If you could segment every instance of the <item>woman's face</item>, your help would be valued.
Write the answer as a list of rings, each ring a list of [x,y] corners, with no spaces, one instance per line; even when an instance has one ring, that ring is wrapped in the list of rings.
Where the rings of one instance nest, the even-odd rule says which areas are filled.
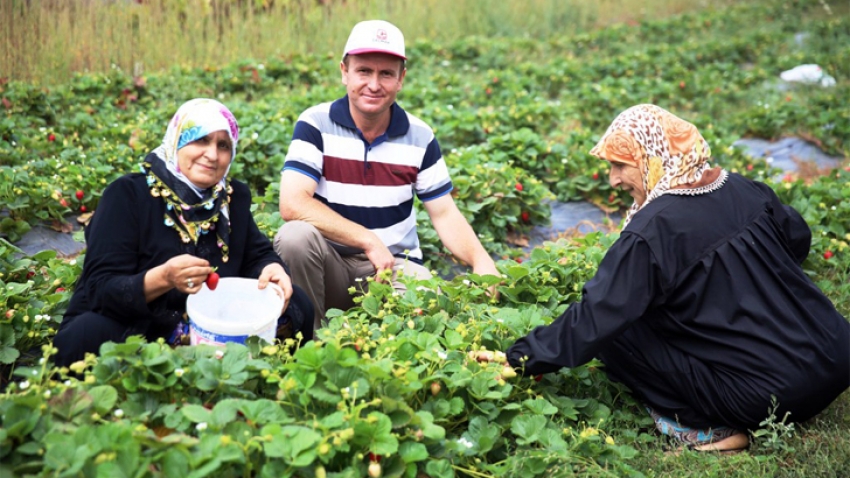
[[[222,179],[227,171],[232,159],[232,146],[230,138],[226,131],[221,130],[209,134],[184,146],[177,151],[177,161],[180,172],[196,186],[203,189],[211,188]]]
[[[612,188],[619,188],[629,193],[638,205],[642,205],[646,198],[646,193],[641,172],[638,167],[619,162],[612,161],[610,163],[609,183]]]

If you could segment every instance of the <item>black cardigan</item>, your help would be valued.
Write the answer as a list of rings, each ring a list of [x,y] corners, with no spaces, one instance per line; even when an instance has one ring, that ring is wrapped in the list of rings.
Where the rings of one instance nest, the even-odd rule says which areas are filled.
[[[271,263],[280,263],[289,274],[288,268],[274,251],[268,238],[259,231],[250,210],[252,200],[248,186],[236,180],[231,181],[233,191],[229,206],[231,226],[228,263],[224,263],[213,233],[202,235],[197,244],[183,244],[176,230],[165,225],[165,201],[152,196],[144,175],[138,172],[120,177],[106,188],[91,222],[85,231],[87,246],[83,269],[65,317],[73,317],[89,310],[130,325],[143,321],[159,325],[176,325],[185,312],[187,295],[173,289],[149,303],[145,302],[144,277],[148,270],[164,263],[174,256],[186,253],[208,260],[222,277],[242,277],[257,278],[265,266]],[[219,225],[226,221],[222,214]]]

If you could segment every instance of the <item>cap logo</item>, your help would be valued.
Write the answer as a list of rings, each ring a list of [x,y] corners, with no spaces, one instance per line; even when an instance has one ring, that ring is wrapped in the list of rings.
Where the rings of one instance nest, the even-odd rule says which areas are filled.
[[[381,28],[380,28],[376,30],[375,40],[377,41],[385,43],[389,43],[388,38],[388,34],[386,30]]]

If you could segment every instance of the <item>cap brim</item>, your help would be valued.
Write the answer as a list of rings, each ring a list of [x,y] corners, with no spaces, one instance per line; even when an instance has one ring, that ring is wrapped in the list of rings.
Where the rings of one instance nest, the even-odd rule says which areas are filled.
[[[407,58],[395,52],[383,49],[376,49],[365,48],[361,49],[354,49],[350,51],[346,52],[346,55],[357,55],[373,53],[380,53],[390,55],[407,61]]]

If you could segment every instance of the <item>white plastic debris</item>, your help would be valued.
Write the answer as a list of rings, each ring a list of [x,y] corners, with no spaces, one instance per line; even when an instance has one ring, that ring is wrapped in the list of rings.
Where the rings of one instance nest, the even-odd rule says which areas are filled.
[[[795,82],[809,84],[818,84],[823,87],[831,87],[835,85],[836,81],[833,77],[825,73],[819,65],[813,64],[804,64],[783,72],[779,75],[781,79],[788,82]]]

